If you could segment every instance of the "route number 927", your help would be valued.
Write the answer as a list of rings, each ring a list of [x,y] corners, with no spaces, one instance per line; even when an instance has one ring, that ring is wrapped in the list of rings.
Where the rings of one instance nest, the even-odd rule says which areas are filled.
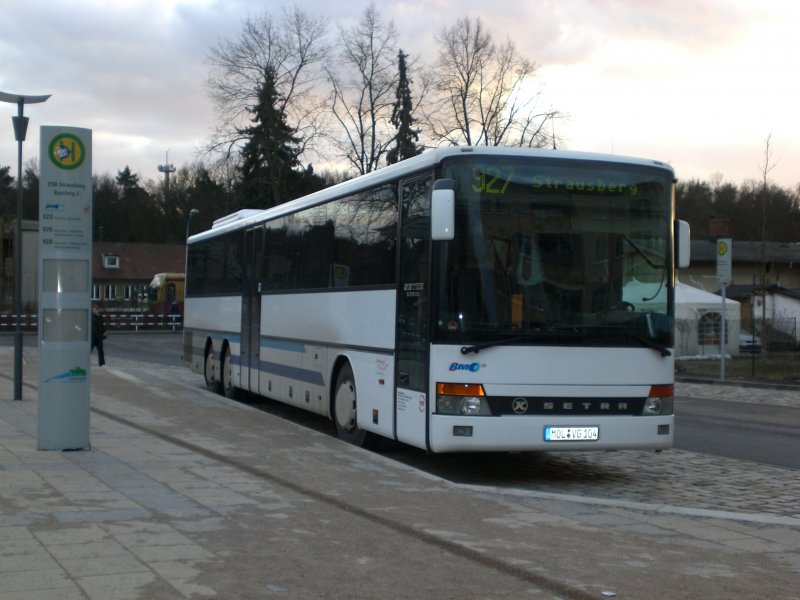
[[[484,193],[488,195],[502,195],[506,193],[513,176],[513,169],[506,169],[502,171],[496,168],[490,168],[486,169],[475,167],[473,170],[473,177],[472,190],[476,193]]]

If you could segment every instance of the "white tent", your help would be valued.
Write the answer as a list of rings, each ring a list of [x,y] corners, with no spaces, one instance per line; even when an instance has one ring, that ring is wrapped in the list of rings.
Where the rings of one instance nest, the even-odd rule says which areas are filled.
[[[720,356],[720,341],[722,306],[722,297],[692,286],[676,281],[675,296],[675,352],[677,357],[706,356]],[[726,354],[738,354],[740,330],[740,303],[731,299],[725,299],[726,341]]]

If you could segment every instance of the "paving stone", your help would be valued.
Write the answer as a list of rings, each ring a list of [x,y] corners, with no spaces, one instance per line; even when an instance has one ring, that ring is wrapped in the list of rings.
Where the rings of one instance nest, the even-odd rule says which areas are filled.
[[[91,600],[138,600],[146,598],[157,598],[166,600],[183,597],[174,588],[166,587],[164,582],[159,581],[156,575],[152,571],[143,572],[81,577],[76,580],[81,588]]]
[[[58,567],[54,568],[41,570],[30,570],[6,572],[2,572],[2,592],[8,594],[15,592],[24,591],[47,590],[74,589],[74,585],[62,568]]]

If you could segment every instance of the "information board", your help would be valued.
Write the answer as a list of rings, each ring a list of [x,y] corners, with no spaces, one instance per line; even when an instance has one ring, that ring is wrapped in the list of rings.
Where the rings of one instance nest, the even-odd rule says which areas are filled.
[[[91,130],[71,127],[45,126],[40,129],[39,258],[38,262],[39,358],[38,450],[60,450],[83,449],[90,447],[89,431],[91,322],[92,179],[91,170]]]

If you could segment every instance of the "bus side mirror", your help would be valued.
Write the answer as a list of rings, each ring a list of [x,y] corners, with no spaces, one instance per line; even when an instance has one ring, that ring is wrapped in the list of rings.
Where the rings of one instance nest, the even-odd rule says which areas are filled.
[[[680,268],[685,268],[690,266],[691,242],[690,227],[688,222],[677,219],[675,226],[675,234],[676,238],[675,243],[676,267]]]
[[[455,231],[454,227],[455,215],[455,180],[449,179],[442,179],[434,182],[431,201],[431,238],[435,241],[453,240]]]

